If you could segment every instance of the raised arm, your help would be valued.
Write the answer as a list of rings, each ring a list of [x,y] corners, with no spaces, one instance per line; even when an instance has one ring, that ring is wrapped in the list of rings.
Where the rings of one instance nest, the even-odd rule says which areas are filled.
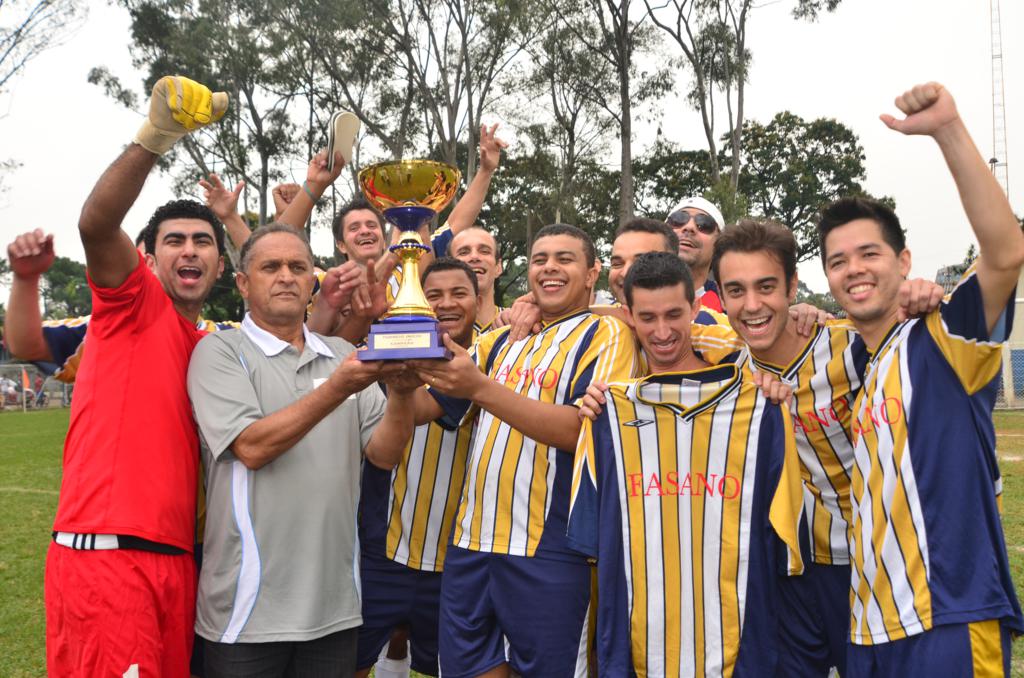
[[[448,226],[454,234],[473,226],[481,210],[487,195],[492,178],[499,165],[501,152],[508,144],[496,136],[497,123],[488,128],[485,124],[480,127],[479,153],[480,157],[479,169],[466,191],[453,208],[447,220]]]
[[[153,87],[148,116],[132,143],[102,175],[83,206],[79,223],[79,230],[85,251],[88,272],[94,283],[101,287],[118,287],[138,264],[138,253],[130,236],[121,229],[122,220],[136,200],[158,157],[169,150],[175,142],[187,133],[222,117],[227,107],[227,94],[213,93],[203,85],[180,76],[164,76]]]
[[[4,337],[10,351],[17,358],[27,361],[52,361],[51,353],[43,335],[39,305],[39,279],[51,266],[55,258],[52,235],[45,235],[41,229],[20,235],[8,245],[7,252],[13,274],[4,327]]]
[[[281,223],[288,225],[298,230],[302,230],[311,215],[316,203],[339,176],[345,164],[340,152],[336,152],[333,171],[328,169],[327,152],[322,150],[312,158],[307,169],[306,179],[298,192],[277,219]]]
[[[986,323],[990,332],[1002,314],[1017,282],[1024,259],[1024,237],[1005,194],[978,150],[958,113],[952,95],[942,86],[935,82],[916,86],[896,99],[895,105],[907,116],[901,120],[882,114],[881,119],[889,127],[904,134],[929,135],[937,142],[955,182],[966,214],[979,243],[980,253],[977,260],[977,277],[984,301]]]
[[[252,232],[236,209],[240,194],[246,184],[240,180],[230,192],[224,185],[216,173],[211,173],[207,179],[200,179],[199,184],[204,190],[204,199],[206,204],[223,224],[228,235],[235,248],[240,250]]]

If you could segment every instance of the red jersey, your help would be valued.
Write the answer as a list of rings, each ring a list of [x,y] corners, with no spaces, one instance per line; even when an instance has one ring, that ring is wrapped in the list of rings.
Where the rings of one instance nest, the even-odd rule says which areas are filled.
[[[186,387],[187,368],[192,350],[204,333],[177,312],[158,279],[140,258],[139,265],[118,288],[99,288],[90,280],[93,311],[87,334],[88,350],[78,370],[69,429],[64,446],[63,477],[54,530],[71,533],[128,535],[192,551],[195,531],[199,439]]]

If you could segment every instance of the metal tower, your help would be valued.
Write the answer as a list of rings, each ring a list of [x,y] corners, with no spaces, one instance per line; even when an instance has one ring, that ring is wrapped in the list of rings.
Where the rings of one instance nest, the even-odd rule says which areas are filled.
[[[993,120],[993,155],[989,162],[993,173],[1007,195],[1009,194],[1004,86],[1000,12],[1000,0],[990,0],[991,29]]]

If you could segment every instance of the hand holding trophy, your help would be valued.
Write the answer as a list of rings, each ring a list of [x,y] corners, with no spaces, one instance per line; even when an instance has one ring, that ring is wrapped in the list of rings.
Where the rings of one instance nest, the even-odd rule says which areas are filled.
[[[383,213],[388,221],[398,227],[402,234],[398,243],[389,248],[400,257],[403,274],[401,285],[392,305],[379,322],[372,325],[367,340],[368,350],[358,352],[360,360],[393,360],[450,358],[451,354],[441,339],[436,316],[426,299],[420,281],[419,258],[431,248],[422,241],[417,231],[448,205],[453,198],[461,177],[459,170],[447,164],[425,160],[403,160],[380,163],[363,169],[358,175],[360,186],[367,200]]]

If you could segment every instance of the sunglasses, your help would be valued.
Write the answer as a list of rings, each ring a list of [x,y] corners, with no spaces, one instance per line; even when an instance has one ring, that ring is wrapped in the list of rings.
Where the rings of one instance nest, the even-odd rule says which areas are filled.
[[[680,228],[686,225],[692,218],[698,231],[706,235],[714,234],[718,230],[718,226],[714,219],[706,214],[700,214],[694,215],[684,210],[678,210],[667,217],[666,223],[673,228]]]

